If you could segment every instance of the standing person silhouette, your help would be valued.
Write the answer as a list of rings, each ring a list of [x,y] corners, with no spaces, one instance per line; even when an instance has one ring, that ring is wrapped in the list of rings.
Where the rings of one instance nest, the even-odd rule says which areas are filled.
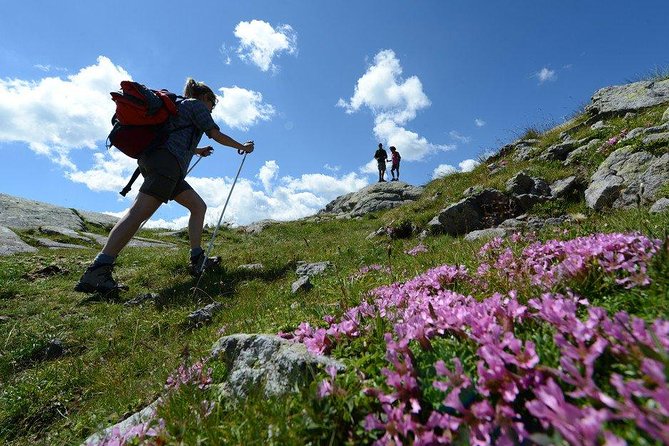
[[[377,165],[379,173],[379,178],[378,182],[385,182],[384,176],[386,169],[386,163],[388,160],[388,155],[386,151],[383,147],[382,143],[378,143],[378,148],[375,153],[374,157],[377,161]]]
[[[188,209],[190,213],[188,228],[190,247],[190,273],[195,276],[202,268],[202,264],[210,265],[219,262],[220,258],[205,259],[205,253],[201,246],[201,238],[207,205],[203,200],[184,179],[190,162],[194,155],[209,156],[214,152],[211,146],[201,148],[197,147],[203,134],[223,145],[236,149],[241,152],[250,153],[255,149],[252,141],[241,143],[222,133],[211,115],[217,101],[216,96],[208,86],[189,77],[183,90],[185,99],[178,104],[178,114],[172,118],[170,125],[173,130],[163,145],[143,152],[137,160],[144,181],[132,206],[110,231],[107,241],[102,250],[83,274],[75,287],[75,291],[91,293],[96,292],[106,292],[126,287],[117,283],[112,276],[115,259],[135,234],[143,222],[151,217],[161,204],[173,200]]]
[[[392,161],[391,168],[392,181],[399,181],[399,170],[401,157],[400,154],[394,146],[390,147]]]

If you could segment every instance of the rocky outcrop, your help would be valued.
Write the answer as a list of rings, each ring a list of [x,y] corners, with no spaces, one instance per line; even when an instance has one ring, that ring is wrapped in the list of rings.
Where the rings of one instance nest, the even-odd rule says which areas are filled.
[[[89,243],[94,242],[102,246],[106,243],[107,237],[97,234],[83,231],[87,223],[108,228],[112,226],[119,220],[109,215],[92,212],[80,211],[0,193],[0,239],[0,255],[8,255],[21,252],[36,252],[36,248],[25,243],[11,230],[33,230],[45,235],[67,237],[71,239]],[[37,245],[55,249],[81,249],[87,247],[80,244],[66,243],[52,240],[46,237],[32,236],[30,242]],[[138,237],[134,237],[127,245],[133,247],[175,247],[174,244]]]
[[[0,225],[12,228],[29,229],[36,229],[42,226],[55,226],[72,230],[81,230],[85,228],[84,219],[98,225],[102,224],[112,226],[118,219],[114,217],[99,213],[79,211],[50,204],[0,193]]]
[[[327,214],[334,215],[341,218],[349,218],[358,217],[373,212],[390,209],[401,205],[405,203],[417,200],[421,195],[423,188],[410,185],[406,183],[397,181],[399,182],[389,182],[377,183],[367,186],[356,192],[344,195],[337,198],[331,202],[323,209],[319,211],[319,215]]]
[[[586,203],[591,208],[597,210],[608,208],[627,208],[654,203],[658,199],[658,195],[663,185],[669,183],[669,152],[657,157],[647,151],[637,151],[631,146],[625,146],[613,152],[599,167],[592,177],[589,185],[585,192]]]
[[[445,208],[427,224],[433,233],[443,233],[455,236],[468,233],[475,230],[483,229],[495,226],[507,219],[520,214],[521,210],[520,204],[517,198],[494,189],[485,189]]]
[[[0,225],[0,255],[9,255],[24,252],[36,252],[37,248],[33,247],[22,241],[22,239],[10,229]]]
[[[621,114],[642,109],[669,102],[669,78],[661,81],[644,81],[632,83],[620,86],[613,86],[600,89],[593,95],[591,104],[586,107],[586,111],[592,115]]]

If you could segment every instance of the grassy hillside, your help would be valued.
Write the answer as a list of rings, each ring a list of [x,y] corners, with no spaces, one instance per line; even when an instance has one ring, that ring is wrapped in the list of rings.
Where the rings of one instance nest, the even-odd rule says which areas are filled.
[[[98,250],[48,250],[0,258],[0,440],[4,444],[74,444],[164,396],[155,430],[144,433],[149,444],[365,444],[380,439],[406,441],[444,436],[453,429],[450,441],[465,445],[470,435],[501,442],[520,418],[533,442],[544,444],[574,442],[559,421],[538,415],[554,384],[566,395],[563,405],[570,418],[599,420],[594,424],[631,444],[661,444],[653,429],[666,429],[668,419],[666,372],[669,366],[669,255],[667,251],[668,213],[652,215],[645,208],[595,214],[580,198],[537,205],[531,213],[541,216],[582,214],[569,224],[486,244],[447,236],[429,236],[421,241],[415,236],[442,207],[461,199],[463,191],[472,186],[503,188],[506,181],[522,169],[549,182],[575,174],[588,178],[612,148],[603,146],[567,168],[557,161],[514,161],[511,153],[502,152],[471,172],[454,174],[428,184],[421,199],[409,205],[356,220],[297,221],[272,225],[256,236],[222,228],[213,251],[224,258],[224,268],[207,272],[197,291],[186,270],[187,238],[160,235],[160,231],[143,231],[142,235],[178,244],[178,249],[127,248],[119,259],[115,275],[131,289],[117,299],[97,301],[72,291],[73,284]],[[209,354],[212,343],[225,333],[291,333],[297,340],[315,340],[314,328],[332,328],[327,344],[310,344],[345,363],[347,370],[333,378],[326,372],[309,388],[276,401],[253,396],[242,404],[220,403],[214,390],[227,371],[213,360],[202,371],[211,382],[202,389],[191,379],[166,395],[165,383],[179,366],[190,367]],[[425,324],[426,333],[406,337],[407,345],[397,333],[403,321],[399,313],[423,302],[422,316],[437,320],[437,296],[446,297],[467,311],[494,311],[478,320],[493,332],[497,327],[521,342],[502,345],[476,336],[478,321],[465,319],[443,330]],[[564,127],[541,133],[530,129],[525,136],[539,139],[539,151],[557,142],[560,132],[569,131],[576,140],[592,135],[606,141],[627,129],[658,124],[666,104],[628,118],[610,118],[607,129],[592,131],[581,115]],[[551,254],[544,267],[576,252],[585,252],[592,254],[573,274],[538,281],[523,267],[537,263],[536,250]],[[294,296],[290,291],[298,261],[330,261],[334,268],[312,279],[315,289]],[[620,312],[641,319],[619,330],[635,330],[627,345],[619,338],[619,350],[600,330]],[[193,328],[186,323],[187,313],[216,299],[224,305],[211,324]],[[365,302],[394,309],[355,318],[357,333],[343,333],[337,323],[352,319],[349,311]],[[366,237],[381,227],[394,227],[396,235],[412,225],[418,228],[408,237]],[[614,375],[649,390],[626,398]],[[560,312],[563,322],[553,321],[545,308],[556,301],[575,310]],[[593,433],[579,431],[574,438],[593,438],[592,445],[609,439],[595,428]],[[147,292],[160,296],[133,307],[123,303]],[[635,237],[603,241],[588,236],[632,232]],[[508,363],[492,377],[493,360],[509,354]],[[587,384],[617,401],[617,409],[610,407]],[[633,336],[646,329],[657,319],[655,332],[642,340]],[[575,316],[589,334],[569,333],[565,326],[579,327]],[[526,308],[513,315],[493,315],[510,310],[511,304]],[[239,265],[262,262],[264,269],[249,271]],[[486,164],[494,161],[504,167],[492,175]],[[666,142],[650,148],[657,153],[669,152]],[[506,383],[517,389],[514,398],[506,399]],[[639,425],[635,406],[652,427]],[[606,316],[590,311],[588,306],[604,308]],[[489,395],[468,383],[467,379],[486,388]],[[34,235],[27,231],[21,235],[30,244]],[[570,358],[568,345],[575,345],[575,356]],[[485,387],[484,379],[501,381]]]

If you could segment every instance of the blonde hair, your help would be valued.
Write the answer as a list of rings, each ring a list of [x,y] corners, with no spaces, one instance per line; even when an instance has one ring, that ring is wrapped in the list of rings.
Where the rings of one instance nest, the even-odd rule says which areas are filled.
[[[198,82],[191,78],[187,78],[183,93],[184,97],[188,98],[192,98],[199,99],[207,98],[211,100],[214,105],[218,101],[212,89],[202,82]]]

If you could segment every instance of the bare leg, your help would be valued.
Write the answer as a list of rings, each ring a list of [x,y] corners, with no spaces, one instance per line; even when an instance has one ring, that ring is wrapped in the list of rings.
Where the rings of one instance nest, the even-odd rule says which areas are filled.
[[[158,208],[162,202],[156,198],[143,192],[139,192],[133,204],[126,214],[115,225],[110,232],[106,243],[102,251],[105,254],[116,257],[119,253],[127,244],[135,234],[144,220],[148,220]]]
[[[207,207],[206,204],[198,194],[193,189],[189,189],[182,192],[174,198],[176,202],[185,207],[190,211],[190,216],[188,225],[189,239],[191,249],[200,247],[204,221]]]

